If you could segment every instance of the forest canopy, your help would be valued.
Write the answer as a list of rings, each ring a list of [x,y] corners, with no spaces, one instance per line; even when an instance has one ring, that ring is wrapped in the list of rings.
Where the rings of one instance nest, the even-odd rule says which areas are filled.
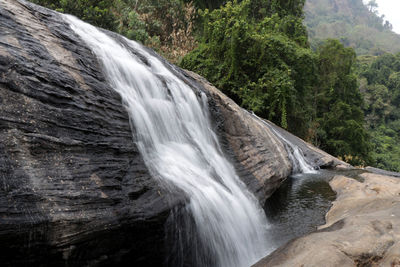
[[[306,29],[303,23],[303,9],[304,1],[254,1],[247,0],[240,2],[228,2],[224,7],[211,11],[205,10],[200,13],[204,25],[198,47],[184,57],[181,62],[181,66],[199,73],[209,80],[244,107],[313,143],[325,150],[354,164],[362,164],[371,163],[369,135],[364,127],[364,115],[362,111],[363,100],[358,88],[357,77],[355,73],[356,54],[352,48],[346,48],[337,40],[328,40],[321,44],[316,53],[310,48]],[[260,10],[256,14],[253,10]],[[257,4],[257,9],[252,8]]]
[[[36,3],[64,12],[73,14],[90,23],[117,32],[151,47],[181,67],[194,71],[202,75],[242,106],[286,129],[326,151],[356,165],[371,164],[385,169],[399,171],[400,112],[399,108],[400,68],[400,55],[385,54],[382,49],[393,50],[379,42],[396,45],[400,37],[390,31],[391,25],[381,17],[376,16],[374,6],[364,6],[361,0],[301,0],[245,0],[241,1],[171,0],[105,0],[101,1],[65,0],[31,0]],[[334,33],[338,40],[326,38],[322,33]],[[356,53],[371,55],[357,58]],[[304,4],[308,15],[305,23]],[[355,16],[342,15],[347,13]],[[335,7],[332,3],[340,4]]]
[[[361,84],[360,89],[365,97],[365,104],[364,109],[366,117],[366,124],[370,133],[371,133],[373,146],[372,153],[373,158],[375,158],[377,167],[394,171],[400,172],[400,78],[400,54],[389,54],[387,53],[373,59],[373,61],[363,67],[360,71]]]

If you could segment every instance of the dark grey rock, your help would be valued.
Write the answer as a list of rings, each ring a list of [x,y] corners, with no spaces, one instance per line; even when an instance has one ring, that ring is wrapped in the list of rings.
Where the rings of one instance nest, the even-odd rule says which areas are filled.
[[[384,175],[388,176],[399,177],[400,179],[400,173],[398,172],[394,172],[388,171],[381,169],[373,167],[367,166],[369,167],[365,167],[365,170],[370,171],[368,172]]]
[[[284,142],[276,135],[274,131],[278,132],[285,138],[302,150],[307,161],[315,168],[334,168],[339,165],[343,168],[351,168],[351,166],[326,153],[279,127],[268,121],[266,124],[257,119],[248,112],[241,108],[225,95],[202,77],[192,72],[186,71],[186,77],[196,84],[210,96],[209,106],[216,125],[216,130],[220,138],[226,153],[231,159],[235,166],[241,178],[247,186],[258,198],[262,204],[273,193],[292,172],[292,163],[289,158]]]
[[[164,243],[166,223],[171,222],[171,209],[178,212],[184,201],[185,195],[166,190],[151,176],[142,159],[134,142],[128,115],[121,103],[121,98],[107,83],[97,59],[92,53],[64,22],[58,13],[21,0],[0,0],[0,261],[3,266],[23,266],[27,265],[44,266],[161,266],[170,250]],[[225,153],[232,161],[245,184],[263,203],[291,172],[291,165],[283,144],[273,133],[200,77],[183,71],[160,58],[168,68],[190,85],[199,96],[202,91],[209,96],[210,112]],[[343,163],[285,132],[300,146],[315,166],[333,166]],[[114,33],[105,32],[122,43],[124,39]],[[147,59],[138,54],[145,65]]]
[[[164,224],[171,208],[181,202],[181,198],[165,192],[150,175],[134,143],[128,117],[121,103],[120,97],[107,84],[96,59],[55,12],[21,1],[8,0],[0,2],[0,257],[1,266],[13,266],[30,264],[52,266],[112,265],[119,261],[119,265],[136,266],[161,265],[164,259]]]

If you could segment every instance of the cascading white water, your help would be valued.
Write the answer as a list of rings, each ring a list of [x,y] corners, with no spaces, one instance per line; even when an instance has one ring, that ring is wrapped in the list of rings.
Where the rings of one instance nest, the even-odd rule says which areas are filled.
[[[136,134],[135,139],[146,164],[153,175],[162,182],[176,187],[185,192],[189,199],[188,208],[194,221],[201,245],[212,251],[215,257],[211,265],[228,267],[239,266],[249,266],[269,252],[265,234],[267,223],[264,213],[254,196],[249,193],[231,165],[223,155],[216,135],[212,129],[208,112],[207,97],[203,92],[200,100],[189,86],[179,79],[157,58],[149,53],[140,45],[133,41],[125,40],[129,50],[115,40],[91,25],[85,23],[72,16],[66,15],[65,19],[78,36],[85,41],[99,59],[104,68],[104,72],[110,84],[121,96],[131,119]],[[146,63],[141,62],[144,56]]]
[[[292,143],[276,130],[275,130],[273,126],[253,113],[249,113],[253,116],[260,122],[268,126],[278,138],[282,140],[284,144],[288,154],[289,158],[293,165],[293,167],[292,174],[301,173],[316,173],[316,171],[311,165],[307,163],[300,148]]]

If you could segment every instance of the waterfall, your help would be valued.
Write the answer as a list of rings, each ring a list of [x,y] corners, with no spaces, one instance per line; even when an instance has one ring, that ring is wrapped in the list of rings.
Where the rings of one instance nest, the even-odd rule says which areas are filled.
[[[167,66],[138,43],[125,39],[121,42],[117,41],[98,29],[71,16],[65,15],[65,20],[77,35],[90,47],[101,63],[108,82],[121,96],[124,105],[129,114],[134,133],[134,139],[145,162],[152,175],[162,183],[171,188],[177,188],[187,196],[188,200],[186,208],[189,211],[198,235],[190,252],[183,251],[182,255],[200,255],[211,254],[213,260],[198,258],[191,264],[233,267],[234,266],[250,266],[266,254],[269,250],[265,235],[267,223],[264,213],[254,196],[247,190],[236,173],[232,165],[223,155],[217,136],[213,131],[209,116],[207,97],[203,92],[199,98],[190,87],[176,76]]]
[[[254,117],[260,122],[267,126],[283,143],[288,154],[288,156],[293,165],[292,172],[292,174],[301,173],[316,173],[315,169],[308,163],[304,157],[304,155],[300,148],[291,142],[275,129],[274,128],[271,124],[264,120],[259,117],[253,113],[249,113]]]

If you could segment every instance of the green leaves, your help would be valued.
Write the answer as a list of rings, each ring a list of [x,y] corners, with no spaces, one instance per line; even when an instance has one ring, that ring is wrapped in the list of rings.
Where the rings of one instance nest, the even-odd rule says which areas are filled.
[[[353,164],[360,165],[371,162],[370,155],[371,147],[368,134],[364,126],[364,116],[361,109],[363,102],[361,95],[358,88],[357,78],[354,72],[355,54],[353,49],[344,47],[338,40],[328,39],[323,45],[318,48],[318,55],[319,85],[315,90],[316,116],[321,130],[314,131],[320,136],[315,137],[321,143],[321,148],[334,155],[339,156]]]
[[[113,0],[104,0],[100,1],[92,0],[31,0],[31,2],[54,9],[58,11],[74,15],[87,22],[94,25],[110,30],[115,31],[116,29],[116,18],[111,11],[113,4]]]
[[[287,115],[287,109],[292,110],[296,105],[296,91],[294,88],[294,82],[290,77],[290,70],[284,71],[273,69],[270,71],[265,73],[257,82],[253,82],[242,87],[236,92],[241,98],[244,106],[265,117],[271,120],[278,121],[283,128],[288,128]]]
[[[118,32],[126,36],[127,38],[138,41],[142,43],[143,43],[148,40],[150,36],[149,35],[146,29],[146,24],[139,18],[139,14],[134,10],[128,9],[130,8],[126,8],[124,9],[123,9],[120,15],[119,23],[118,28]]]
[[[224,1],[195,0],[195,6],[209,9],[197,11],[189,0],[105,0],[101,1],[89,0],[33,0],[34,2],[75,15],[93,24],[111,30],[115,30],[131,39],[139,41],[154,48],[172,60],[182,59],[180,65],[204,76],[240,105],[272,121],[295,134],[318,145],[332,154],[356,164],[371,162],[369,136],[363,126],[364,120],[362,109],[364,105],[368,123],[372,128],[400,120],[400,55],[385,54],[377,58],[364,56],[359,63],[359,71],[363,77],[361,89],[366,95],[364,103],[360,92],[355,71],[356,56],[353,49],[344,47],[338,40],[325,40],[314,53],[309,46],[306,29],[303,23],[303,12],[304,0],[248,0],[228,2],[223,6],[218,8]],[[390,139],[381,138],[383,133],[394,133],[387,128],[374,135],[374,145],[381,151],[389,151],[393,146],[382,145],[382,142],[400,142],[394,134]],[[198,47],[193,33],[196,25],[198,26]],[[368,39],[360,47],[368,49],[370,44]],[[351,38],[344,37],[341,41],[349,43]],[[195,25],[197,13],[201,16]],[[326,9],[321,9],[320,13],[327,13]],[[346,21],[352,18],[342,17]]]
[[[210,11],[206,10],[201,13],[204,24],[202,42],[199,47],[185,57],[181,62],[181,66],[197,72],[204,76],[245,108],[252,110],[262,117],[269,118],[276,123],[301,135],[307,132],[307,123],[310,114],[306,111],[313,81],[315,77],[315,59],[311,51],[307,48],[307,35],[301,17],[297,17],[288,10],[281,8],[286,5],[288,1],[256,1],[245,0],[240,3],[234,2],[228,2],[224,7]],[[273,10],[281,12],[272,14],[267,17],[261,17],[259,12],[254,12],[254,6],[261,12],[268,14]],[[294,9],[295,2],[301,6],[302,1],[291,1]]]
[[[365,102],[364,113],[365,111],[368,126],[372,136],[372,142],[374,146],[373,157],[376,162],[377,167],[395,171],[400,171],[400,77],[400,54],[395,55],[391,54],[383,54],[372,61],[364,70],[361,74],[367,81],[363,86]]]

